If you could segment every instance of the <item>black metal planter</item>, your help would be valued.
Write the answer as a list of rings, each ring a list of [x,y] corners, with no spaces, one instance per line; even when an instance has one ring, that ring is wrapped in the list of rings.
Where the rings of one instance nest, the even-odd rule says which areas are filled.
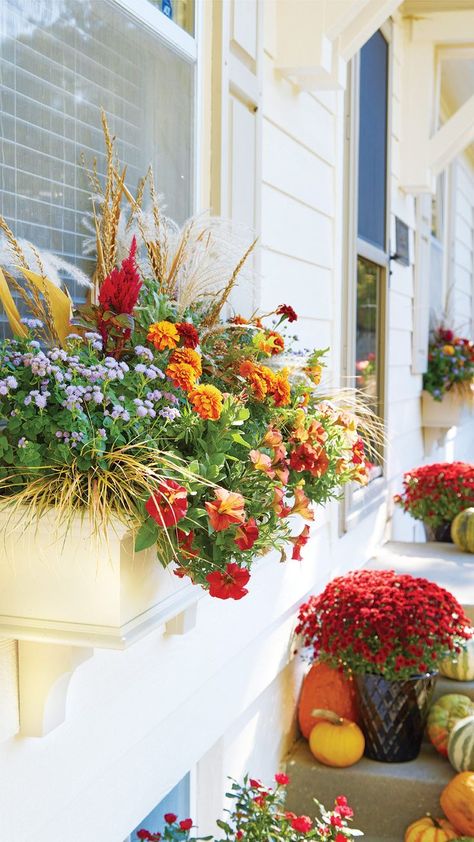
[[[451,522],[444,522],[436,527],[431,527],[425,523],[424,524],[425,532],[427,541],[442,542],[453,543],[451,536]]]
[[[430,703],[437,678],[437,673],[419,676],[403,681],[387,680],[380,676],[369,674],[355,676],[361,726],[366,739],[365,756],[376,761],[393,763],[414,760],[419,754]]]

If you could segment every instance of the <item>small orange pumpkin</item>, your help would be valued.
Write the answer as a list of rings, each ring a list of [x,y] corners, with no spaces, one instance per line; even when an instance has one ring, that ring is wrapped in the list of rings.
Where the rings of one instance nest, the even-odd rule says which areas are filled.
[[[456,838],[456,831],[452,825],[445,819],[435,819],[428,815],[410,824],[405,833],[404,842],[447,842]]]
[[[365,737],[357,724],[341,717],[331,711],[317,709],[313,713],[318,720],[312,729],[309,738],[309,746],[312,753],[317,760],[325,765],[341,768],[350,766],[358,762],[363,755],[365,746]]]
[[[304,679],[298,707],[298,715],[300,728],[304,737],[308,739],[311,731],[316,723],[316,718],[311,714],[315,708],[331,710],[343,718],[353,721],[357,721],[358,717],[355,692],[353,679],[346,676],[338,670],[333,668],[321,661],[317,661],[312,666]]]
[[[466,771],[458,774],[450,781],[441,794],[440,801],[441,807],[448,819],[457,830],[458,834],[470,836],[474,836],[474,772]]]

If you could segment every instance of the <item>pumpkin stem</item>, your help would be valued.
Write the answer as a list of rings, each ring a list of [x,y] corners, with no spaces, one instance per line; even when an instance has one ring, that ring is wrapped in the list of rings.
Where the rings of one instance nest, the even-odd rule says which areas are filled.
[[[427,817],[432,821],[433,825],[434,828],[438,829],[442,829],[442,825],[429,813],[426,813]]]
[[[326,720],[336,725],[343,725],[344,719],[337,714],[332,711],[324,709],[314,709],[311,713],[312,716]]]

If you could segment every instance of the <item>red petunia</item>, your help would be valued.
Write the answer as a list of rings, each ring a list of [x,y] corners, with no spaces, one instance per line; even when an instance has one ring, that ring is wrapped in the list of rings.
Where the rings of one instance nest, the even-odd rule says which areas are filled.
[[[250,518],[247,522],[237,529],[235,537],[235,543],[242,551],[249,550],[252,548],[259,535],[259,529],[254,518]]]
[[[210,596],[222,599],[232,599],[239,600],[249,592],[245,587],[251,577],[248,570],[241,568],[235,563],[231,562],[226,565],[225,571],[215,571],[207,575],[206,579],[210,586],[209,591]]]
[[[104,311],[111,311],[115,314],[132,314],[137,302],[142,283],[136,266],[135,257],[137,248],[136,240],[134,236],[128,257],[123,260],[120,268],[115,267],[102,283],[99,292],[99,303]]]
[[[306,525],[303,529],[299,536],[295,538],[290,538],[290,540],[293,544],[292,559],[295,560],[302,560],[301,549],[305,546],[309,539],[310,529],[309,525]]]
[[[307,816],[297,816],[291,820],[291,826],[293,829],[303,833],[308,833],[312,828],[312,820]]]
[[[173,480],[169,479],[160,484],[158,488],[148,500],[145,506],[148,513],[160,526],[165,528],[175,526],[186,514],[188,508],[187,493],[186,489]]]
[[[199,345],[199,335],[197,330],[192,323],[184,322],[175,324],[181,340],[184,346],[193,349]]]
[[[290,323],[296,321],[298,317],[294,309],[289,305],[282,304],[276,309],[276,314],[286,317]]]

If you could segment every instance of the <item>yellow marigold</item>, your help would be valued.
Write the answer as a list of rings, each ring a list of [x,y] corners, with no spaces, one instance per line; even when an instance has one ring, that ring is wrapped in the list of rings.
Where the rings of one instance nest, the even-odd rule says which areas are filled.
[[[272,394],[276,406],[284,406],[289,404],[291,400],[291,391],[290,384],[285,373],[281,372],[276,375],[274,385],[272,390]]]
[[[206,419],[217,420],[221,415],[223,407],[223,396],[219,389],[211,385],[200,385],[190,391],[188,397],[194,409],[202,418]]]
[[[304,372],[315,385],[319,385],[321,379],[322,371],[322,367],[319,363],[312,366],[308,366],[303,369]]]
[[[180,339],[179,333],[176,325],[168,321],[160,321],[149,326],[147,338],[155,347],[158,351],[162,351],[167,348],[172,349],[176,348],[179,343]]]
[[[170,364],[185,364],[191,366],[195,372],[198,378],[202,373],[201,357],[199,353],[188,347],[180,348],[174,351],[170,359]]]
[[[444,354],[450,355],[454,355],[455,351],[453,345],[447,344],[443,346],[442,350]]]
[[[167,377],[172,381],[175,386],[184,390],[188,391],[194,387],[196,382],[197,376],[193,367],[185,363],[172,363],[167,366],[166,373]]]

